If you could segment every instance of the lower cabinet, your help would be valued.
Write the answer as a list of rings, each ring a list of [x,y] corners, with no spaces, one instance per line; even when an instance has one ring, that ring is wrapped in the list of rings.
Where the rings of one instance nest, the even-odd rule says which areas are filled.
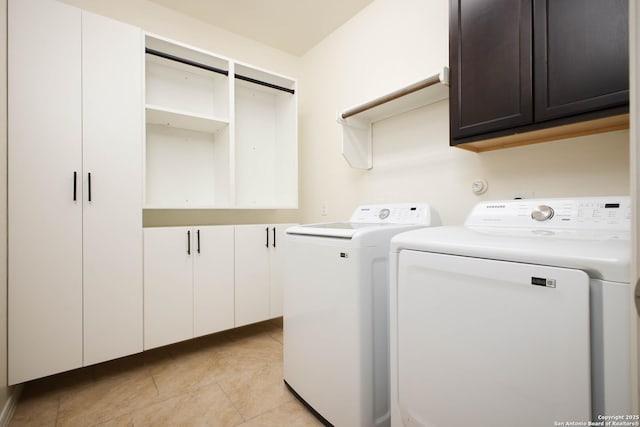
[[[194,300],[194,337],[205,335],[232,328],[234,327],[234,249],[234,226],[211,226],[209,227],[200,227],[195,229],[196,251],[194,258],[194,280],[193,284]]]
[[[144,229],[144,348],[149,349],[234,327],[234,285],[233,268],[234,226],[207,226],[205,227],[165,227]]]
[[[285,240],[284,232],[291,224],[265,224],[259,225],[185,227],[157,227],[144,229],[144,348],[149,349],[281,316],[283,302],[282,269]]]
[[[270,309],[269,318],[281,317],[283,314],[283,285],[284,281],[283,272],[285,248],[286,243],[285,232],[287,228],[297,224],[279,224],[272,227],[274,239],[272,248],[269,255],[270,261],[269,263],[270,267],[269,277],[270,289]]]
[[[285,242],[284,231],[293,224],[263,224],[261,225],[240,225],[235,227],[235,326],[237,327],[280,316],[282,315],[282,255]]]

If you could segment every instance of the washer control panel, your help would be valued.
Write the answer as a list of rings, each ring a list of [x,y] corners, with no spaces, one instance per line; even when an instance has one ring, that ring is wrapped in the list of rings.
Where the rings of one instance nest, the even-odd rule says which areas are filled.
[[[630,230],[631,220],[631,205],[629,196],[605,197],[507,200],[478,203],[465,221],[466,226],[525,228],[546,229],[612,230]]]
[[[429,224],[433,225],[432,210],[428,204],[387,204],[383,205],[365,205],[357,208],[350,218],[350,222],[355,223],[378,223],[382,224],[386,223],[393,224]]]

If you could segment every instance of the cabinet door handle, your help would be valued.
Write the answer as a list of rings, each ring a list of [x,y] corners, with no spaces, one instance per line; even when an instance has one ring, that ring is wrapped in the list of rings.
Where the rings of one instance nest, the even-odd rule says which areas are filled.
[[[273,227],[273,248],[277,247],[276,246],[276,227]]]
[[[200,251],[200,231],[198,228],[197,233],[197,252],[199,255]]]
[[[269,245],[269,229],[270,228],[266,227],[266,245],[265,245],[268,249]]]
[[[187,233],[187,244],[188,242],[187,249],[187,254],[190,255],[191,253],[191,237],[190,230],[188,230]]]
[[[73,176],[73,201],[77,201],[77,171],[74,171]]]
[[[92,201],[91,188],[91,173],[88,173],[88,201],[90,202]]]

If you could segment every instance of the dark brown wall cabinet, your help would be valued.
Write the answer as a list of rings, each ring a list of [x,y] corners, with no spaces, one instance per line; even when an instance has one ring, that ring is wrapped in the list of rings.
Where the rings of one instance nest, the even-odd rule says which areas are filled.
[[[594,120],[628,113],[628,0],[450,0],[450,116],[451,146],[546,129],[547,140],[552,138],[548,128]],[[490,144],[469,144],[477,151],[496,148]]]

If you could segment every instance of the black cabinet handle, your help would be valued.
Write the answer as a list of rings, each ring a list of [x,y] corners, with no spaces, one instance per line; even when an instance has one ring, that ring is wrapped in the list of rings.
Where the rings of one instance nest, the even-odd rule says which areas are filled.
[[[187,254],[190,255],[191,253],[191,239],[190,230],[188,230],[187,233],[187,239],[188,243],[187,250]]]
[[[90,203],[92,199],[91,192],[91,173],[88,173],[88,200]]]
[[[276,227],[273,227],[273,248],[277,247],[276,246]]]
[[[197,233],[197,252],[199,255],[200,251],[200,231],[198,228]]]
[[[77,171],[74,171],[73,176],[73,201],[77,201]]]
[[[266,227],[266,245],[265,245],[268,249],[269,245],[269,229],[270,228]]]

